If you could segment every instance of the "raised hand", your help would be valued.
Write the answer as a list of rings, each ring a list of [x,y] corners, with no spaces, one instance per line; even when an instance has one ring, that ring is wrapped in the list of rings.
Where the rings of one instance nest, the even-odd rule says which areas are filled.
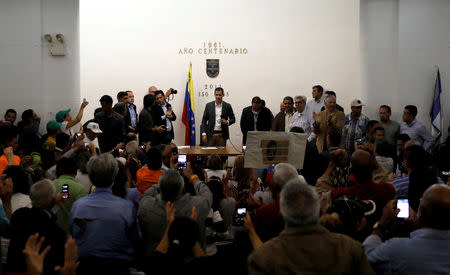
[[[29,237],[25,245],[25,249],[21,252],[25,255],[26,264],[27,268],[27,274],[37,275],[43,273],[43,265],[44,259],[46,255],[51,248],[50,246],[46,246],[44,250],[40,253],[44,240],[45,242],[45,237],[39,238],[39,234],[35,233]]]
[[[78,251],[78,248],[74,239],[73,239],[70,235],[66,241],[65,246],[64,263],[63,267],[59,266],[56,266],[54,270],[59,272],[62,275],[75,275],[79,263],[75,259],[77,255]]]
[[[166,216],[166,222],[168,226],[174,221],[175,217],[175,208],[173,203],[169,201],[169,203],[168,201],[165,208]]]

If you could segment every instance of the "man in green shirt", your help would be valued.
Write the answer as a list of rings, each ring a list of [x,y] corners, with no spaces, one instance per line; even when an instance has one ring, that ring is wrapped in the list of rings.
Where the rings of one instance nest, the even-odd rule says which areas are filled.
[[[57,192],[62,191],[62,186],[67,183],[69,193],[68,197],[57,212],[56,214],[57,218],[57,224],[68,234],[70,234],[70,229],[68,221],[70,212],[72,208],[73,203],[78,199],[87,194],[84,188],[75,178],[77,171],[76,164],[74,160],[70,158],[62,158],[57,164],[56,169],[58,178],[53,181]]]

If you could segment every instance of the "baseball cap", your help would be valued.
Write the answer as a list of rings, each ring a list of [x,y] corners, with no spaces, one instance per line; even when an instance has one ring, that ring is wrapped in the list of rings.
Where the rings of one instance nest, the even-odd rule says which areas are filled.
[[[366,106],[360,101],[362,100],[357,99],[353,99],[355,100],[352,100],[351,105],[351,107],[357,107]]]
[[[89,122],[86,127],[86,129],[88,129],[95,133],[102,133],[101,129],[100,128],[98,123],[94,122]]]
[[[58,112],[57,113],[55,117],[55,118],[57,122],[62,122],[67,114],[70,113],[71,109],[66,109],[68,110],[62,110]]]
[[[109,103],[107,104],[112,104],[113,102],[113,100],[111,96],[107,95],[103,95],[100,99],[99,101],[102,102]]]
[[[55,131],[59,129],[59,128],[63,125],[55,120],[52,120],[48,122],[46,126],[47,131]]]
[[[364,216],[368,216],[373,214],[376,210],[376,204],[371,200],[360,200],[347,196],[342,196],[334,200],[330,209],[328,212],[336,212],[340,217],[343,222],[346,223],[353,221],[358,221]]]

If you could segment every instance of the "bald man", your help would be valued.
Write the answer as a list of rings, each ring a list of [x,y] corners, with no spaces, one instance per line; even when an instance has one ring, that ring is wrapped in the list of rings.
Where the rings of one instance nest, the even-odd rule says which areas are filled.
[[[153,86],[150,86],[148,90],[148,94],[150,94],[154,96],[155,96],[155,92],[158,90],[157,87]]]
[[[450,274],[450,187],[442,184],[436,184],[429,187],[424,193],[418,211],[418,220],[420,229],[412,232],[409,238],[395,238],[383,243],[382,238],[387,224],[395,218],[398,212],[395,201],[390,201],[383,210],[383,214],[380,220],[375,226],[372,234],[364,241],[364,245],[367,257],[372,266],[378,274]]]
[[[351,158],[350,181],[353,185],[349,187],[342,187],[331,189],[331,198],[333,199],[345,195],[355,197],[361,200],[373,200],[376,204],[377,211],[376,212],[377,217],[380,217],[382,208],[391,200],[395,198],[395,189],[393,185],[389,183],[373,183],[373,173],[377,166],[376,160],[373,154],[372,154],[367,151],[359,149],[352,154]]]

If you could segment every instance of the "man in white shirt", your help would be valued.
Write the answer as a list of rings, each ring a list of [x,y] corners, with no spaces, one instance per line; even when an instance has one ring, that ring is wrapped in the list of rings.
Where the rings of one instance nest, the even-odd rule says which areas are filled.
[[[324,106],[324,104],[323,87],[320,85],[316,85],[312,87],[312,95],[313,99],[312,99],[307,103],[306,107],[307,111],[311,117],[312,120],[313,116],[313,112],[314,113],[318,114]]]
[[[70,114],[71,109],[66,110],[62,110],[57,113],[55,117],[56,121],[62,124],[60,128],[61,132],[65,133],[72,137],[75,133],[79,131],[80,130],[73,126],[75,126],[80,123],[81,120],[83,116],[84,108],[88,105],[87,101],[83,100],[82,104],[76,117],[73,120]]]
[[[312,125],[314,121],[311,118],[308,114],[306,108],[306,96],[301,95],[296,97],[295,96],[294,101],[296,112],[295,112],[289,125],[289,131],[294,127],[299,127],[303,129],[304,131],[308,136],[309,137],[312,131]]]
[[[101,128],[100,130],[99,124],[93,121],[91,121],[85,124],[84,129],[85,137],[83,141],[85,144],[88,143],[93,143],[96,149],[99,150],[99,145],[98,140],[97,138],[98,134],[102,133]]]

